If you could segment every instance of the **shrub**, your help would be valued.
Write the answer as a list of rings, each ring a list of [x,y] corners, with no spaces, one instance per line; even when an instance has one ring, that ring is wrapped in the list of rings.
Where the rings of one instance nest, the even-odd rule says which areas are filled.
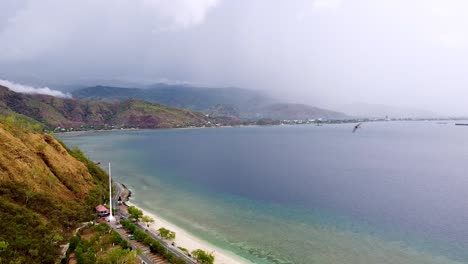
[[[150,245],[150,250],[153,252],[161,254],[165,252],[165,248],[164,247],[160,242],[153,239],[152,243]]]
[[[71,237],[69,241],[69,248],[67,250],[67,256],[76,249],[76,248],[80,241],[80,237],[79,235],[75,235]]]
[[[162,238],[169,240],[171,240],[175,239],[176,233],[167,229],[162,227],[158,230],[160,233]]]
[[[213,264],[214,262],[214,256],[200,249],[198,249],[193,251],[192,250],[192,255],[195,256],[198,262],[198,263],[203,264]]]
[[[138,221],[143,216],[143,212],[139,209],[134,206],[130,206],[129,208],[128,206],[128,211],[130,218],[132,218]]]

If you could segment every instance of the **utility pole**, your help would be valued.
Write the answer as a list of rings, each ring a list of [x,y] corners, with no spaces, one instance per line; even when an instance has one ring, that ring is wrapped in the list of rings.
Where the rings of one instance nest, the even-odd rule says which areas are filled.
[[[110,222],[115,222],[116,220],[114,216],[113,215],[112,195],[112,183],[111,168],[111,164],[109,161],[109,194],[110,214],[107,219]]]

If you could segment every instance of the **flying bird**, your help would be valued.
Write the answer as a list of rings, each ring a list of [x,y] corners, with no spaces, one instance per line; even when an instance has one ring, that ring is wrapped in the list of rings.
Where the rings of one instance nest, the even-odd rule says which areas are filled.
[[[354,128],[352,132],[354,133],[361,127],[362,123],[358,123],[358,124],[354,126]]]

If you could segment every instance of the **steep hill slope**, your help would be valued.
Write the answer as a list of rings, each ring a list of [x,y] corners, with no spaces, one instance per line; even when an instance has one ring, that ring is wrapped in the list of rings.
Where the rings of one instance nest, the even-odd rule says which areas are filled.
[[[207,120],[206,115],[188,110],[169,107],[137,100],[127,100],[115,102],[92,101],[72,99],[67,99],[43,95],[22,94],[14,92],[5,87],[0,86],[0,113],[9,113],[13,112],[18,113],[36,120],[46,125],[51,128],[59,126],[66,127],[71,127],[90,126],[95,128],[108,126],[150,128],[166,128],[190,126],[200,126],[206,124]]]
[[[92,162],[88,161],[81,152],[68,150],[60,143],[51,136],[31,131],[34,127],[13,118],[4,118],[0,123],[0,244],[4,245],[0,251],[0,263],[55,263],[58,258],[59,246],[76,226],[79,222],[91,219],[92,209],[96,204],[101,203],[106,193],[106,185],[107,175]]]

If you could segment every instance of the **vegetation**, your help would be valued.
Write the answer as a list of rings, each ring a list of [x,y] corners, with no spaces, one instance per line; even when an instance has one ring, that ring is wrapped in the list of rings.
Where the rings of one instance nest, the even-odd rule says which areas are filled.
[[[0,257],[1,263],[55,263],[60,251],[59,244],[64,243],[79,223],[93,219],[93,208],[103,200],[107,185],[102,182],[104,175],[97,171],[89,170],[85,164],[73,157],[78,153],[66,149],[50,135],[38,133],[43,129],[35,123],[17,116],[12,117],[5,117],[0,120],[0,248]],[[82,160],[90,163],[83,155]]]
[[[139,209],[134,206],[130,206],[129,208],[128,206],[128,211],[130,218],[135,219],[137,221],[141,218],[143,217],[143,212]]]
[[[204,114],[182,109],[170,107],[138,100],[129,100],[109,102],[110,101],[95,101],[81,100],[66,98],[60,98],[44,95],[22,94],[14,92],[0,85],[0,115],[13,115],[42,123],[46,128],[60,132],[67,131],[122,128],[166,128],[196,126],[202,126],[206,124],[208,119]]]
[[[115,248],[114,247],[107,255],[103,257],[98,259],[97,263],[100,264],[124,264],[137,263],[138,258],[137,256],[137,252],[129,249]]]
[[[150,248],[151,252],[156,253],[161,255],[165,258],[171,263],[176,264],[187,264],[184,260],[179,258],[175,256],[171,253],[166,251],[165,247],[158,241],[153,238],[145,232],[137,228],[137,226],[127,220],[121,220],[120,222],[125,229],[134,235],[136,240],[141,242],[145,244]]]
[[[154,223],[154,219],[151,218],[151,217],[144,215],[143,217],[142,215],[142,220],[145,224],[146,222],[147,227],[149,227],[149,223]]]
[[[68,152],[69,154],[78,160],[85,164],[88,170],[95,178],[98,182],[102,183],[107,184],[108,178],[108,174],[103,170],[93,161],[89,160],[85,154],[77,147],[76,146],[70,150],[61,140],[57,139],[56,139]]]
[[[116,232],[110,229],[110,227],[106,224],[101,223],[97,225],[91,226],[80,230],[80,232],[70,238],[69,243],[69,247],[64,258],[62,259],[61,263],[67,263],[70,258],[75,258],[78,264],[110,263],[136,263],[137,259],[137,252],[131,250],[129,243]]]
[[[183,247],[178,246],[178,249],[182,251],[188,255],[189,253],[188,249],[187,249]]]
[[[171,240],[175,239],[176,233],[167,229],[162,227],[163,228],[158,229],[159,232],[162,238],[169,240]]]
[[[5,250],[7,249],[5,248],[7,248],[9,244],[8,243],[4,241],[0,241],[0,252],[1,252]]]
[[[35,132],[42,132],[43,128],[42,124],[30,118],[20,115],[7,115],[9,116],[4,116],[0,118],[0,122],[3,123],[5,129],[11,132],[18,133],[23,133],[32,131]]]
[[[192,255],[196,258],[198,263],[203,264],[213,264],[214,262],[214,257],[212,254],[208,254],[208,253],[200,249],[198,249],[193,251],[192,250]]]

